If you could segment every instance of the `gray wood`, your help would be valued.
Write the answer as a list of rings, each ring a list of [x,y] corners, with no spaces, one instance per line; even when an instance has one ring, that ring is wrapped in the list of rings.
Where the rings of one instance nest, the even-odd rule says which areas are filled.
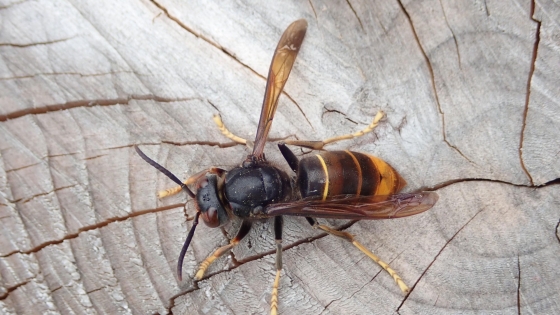
[[[388,116],[371,135],[334,144],[328,149],[350,149],[377,155],[392,164],[408,181],[407,190],[434,189],[441,195],[436,207],[425,213],[405,219],[353,223],[348,230],[395,269],[413,290],[405,297],[387,274],[345,241],[313,231],[302,218],[286,218],[284,268],[280,286],[280,314],[343,314],[560,313],[559,181],[560,175],[560,49],[558,45],[560,10],[557,2],[449,1],[340,1],[336,2],[302,1],[247,2],[181,1],[0,1],[0,313],[262,314],[267,313],[274,274],[273,236],[269,222],[258,222],[249,236],[231,254],[216,261],[203,281],[191,281],[198,264],[217,246],[227,244],[239,221],[223,230],[200,226],[185,260],[183,283],[176,281],[175,262],[195,212],[183,194],[158,200],[154,192],[171,186],[171,181],[141,160],[131,146],[135,144],[182,179],[209,166],[232,167],[250,151],[230,144],[210,121],[218,112],[230,130],[249,139],[254,137],[270,59],[282,31],[291,21],[305,17],[309,23],[308,33],[282,97],[270,136],[320,139],[363,129],[380,109]],[[288,169],[272,143],[265,150],[268,159]]]

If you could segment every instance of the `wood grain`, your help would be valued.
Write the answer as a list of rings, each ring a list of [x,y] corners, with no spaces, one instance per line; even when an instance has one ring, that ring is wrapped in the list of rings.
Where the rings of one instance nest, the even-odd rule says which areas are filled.
[[[192,277],[198,265],[215,247],[226,244],[240,222],[234,222],[223,230],[200,227],[186,256],[183,283],[176,281],[175,263],[195,211],[183,194],[159,200],[154,193],[173,184],[139,158],[131,147],[135,144],[182,179],[210,166],[232,167],[250,152],[244,147],[232,145],[212,123],[212,115],[219,113],[230,131],[250,139],[254,138],[270,60],[282,31],[292,21],[304,17],[309,23],[307,36],[281,98],[270,136],[318,140],[363,129],[380,109],[388,116],[370,135],[332,145],[328,149],[350,149],[376,155],[391,163],[408,181],[408,190],[435,189],[441,199],[431,211],[409,218],[355,223],[329,222],[357,235],[359,240],[398,271],[413,291],[405,297],[388,274],[344,241],[318,233],[300,218],[285,218],[284,269],[279,292],[279,311],[284,314],[351,314],[560,313],[560,233],[558,227],[560,220],[560,47],[558,43],[560,8],[555,1],[320,1],[228,2],[155,0],[132,1],[18,1],[0,0],[0,299],[0,313],[7,314],[157,314],[267,314],[274,273],[273,236],[270,222],[257,223],[253,231],[230,255],[217,260],[203,280],[194,284]],[[264,148],[268,159],[288,170],[273,142]]]

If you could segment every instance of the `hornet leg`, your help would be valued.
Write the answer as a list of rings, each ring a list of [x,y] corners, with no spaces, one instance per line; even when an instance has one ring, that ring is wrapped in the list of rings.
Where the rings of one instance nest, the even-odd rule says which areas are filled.
[[[271,311],[271,315],[276,315],[278,308],[278,290],[280,278],[282,267],[282,236],[283,220],[282,216],[276,216],[274,219],[275,243],[276,243],[276,275],[275,280],[273,284],[271,299],[271,305],[270,307]]]
[[[230,244],[223,246],[219,248],[211,255],[204,260],[200,265],[195,277],[196,280],[200,280],[204,275],[210,264],[237,245],[248,233],[251,230],[252,222],[248,220],[243,220],[242,224],[237,234],[230,242]]]
[[[340,237],[349,241],[361,251],[382,267],[386,271],[390,274],[403,293],[408,293],[409,289],[400,276],[386,263],[381,260],[381,259],[366,248],[360,243],[354,239],[354,235],[350,234],[351,233],[336,230],[324,225],[320,225],[315,219],[310,217],[306,217],[307,221],[315,228],[321,229],[329,234]]]
[[[251,149],[253,148],[253,142],[237,136],[230,132],[225,126],[219,115],[214,115],[213,118],[214,123],[215,123],[220,130],[220,131],[223,135],[237,143],[245,145]]]
[[[366,128],[355,133],[343,135],[331,138],[326,139],[322,141],[310,141],[290,140],[286,140],[285,143],[289,145],[293,145],[307,148],[315,150],[321,150],[325,145],[342,140],[350,139],[359,137],[365,134],[370,132],[378,125],[380,120],[383,118],[384,114],[382,111],[379,111],[374,118],[371,124],[366,127]]]

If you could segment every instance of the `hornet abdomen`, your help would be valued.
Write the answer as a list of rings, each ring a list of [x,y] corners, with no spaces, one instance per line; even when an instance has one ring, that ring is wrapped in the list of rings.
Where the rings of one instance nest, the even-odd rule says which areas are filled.
[[[299,161],[297,183],[302,198],[315,197],[324,200],[328,197],[339,195],[390,195],[398,192],[406,185],[406,181],[386,162],[374,156],[346,150],[347,151],[323,151],[318,154],[306,157]]]

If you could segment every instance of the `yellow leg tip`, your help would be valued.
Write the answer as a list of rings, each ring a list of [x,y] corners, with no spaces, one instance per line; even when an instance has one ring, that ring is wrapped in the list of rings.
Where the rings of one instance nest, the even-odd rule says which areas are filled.
[[[404,282],[400,276],[386,263],[381,260],[378,256],[374,254],[359,242],[355,240],[353,235],[349,233],[335,230],[327,226],[323,225],[315,224],[312,228],[317,228],[322,230],[328,233],[345,239],[350,242],[363,253],[375,262],[385,270],[392,277],[395,282],[399,287],[403,293],[407,294],[410,290],[408,286]]]
[[[240,242],[236,239],[232,240],[230,244],[223,246],[219,248],[212,254],[208,257],[201,263],[197,272],[195,275],[195,279],[198,280],[202,279],[206,271],[211,264],[217,259],[223,255]]]
[[[214,117],[212,118],[215,124],[219,127],[223,125],[223,123],[221,119],[220,115],[217,114],[212,116]]]
[[[277,314],[278,304],[278,290],[280,278],[281,270],[277,270],[275,280],[273,284],[273,288],[271,298],[270,314]]]
[[[404,282],[400,276],[386,263],[382,261],[379,257],[374,254],[357,241],[351,242],[361,251],[378,264],[391,276],[397,285],[398,285],[402,292],[406,294],[410,291],[408,286]]]
[[[197,280],[197,281],[202,279],[204,275],[207,268],[200,267],[196,274],[195,273],[194,279]]]
[[[401,280],[402,281],[397,281],[397,285],[398,285],[402,292],[406,294],[410,292],[410,290],[408,286]]]
[[[194,278],[194,279],[198,281],[199,280],[201,280],[204,275],[205,271],[201,270],[199,270],[196,274]]]
[[[203,277],[210,264],[215,260],[214,256],[211,256],[206,259],[206,260],[202,262],[196,274],[195,275],[195,280],[201,280]]]
[[[235,142],[242,144],[247,144],[247,140],[237,136],[230,132],[225,126],[219,115],[214,115],[213,118],[214,123],[216,124],[222,134]]]

